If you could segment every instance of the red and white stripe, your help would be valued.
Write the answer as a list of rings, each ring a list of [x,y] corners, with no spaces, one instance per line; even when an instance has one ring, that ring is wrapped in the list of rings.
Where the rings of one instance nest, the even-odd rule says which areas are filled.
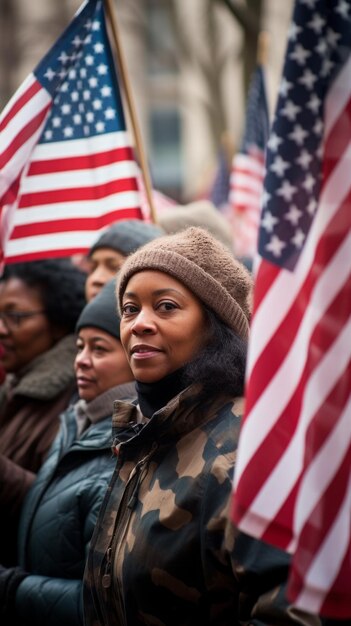
[[[257,241],[261,209],[263,186],[263,182],[265,170],[264,165],[264,154],[258,147],[252,146],[247,154],[243,153],[236,154],[233,159],[232,170],[230,180],[230,187],[229,200],[232,211],[232,215],[231,220],[233,227],[234,249],[237,256],[253,257],[257,249]]]
[[[289,585],[291,599],[297,607],[315,613],[330,614],[341,619],[351,617],[351,527],[351,358],[351,187],[350,183],[351,137],[344,129],[350,127],[351,111],[351,58],[332,85],[326,101],[325,116],[323,183],[316,216],[294,273],[261,260],[257,269],[254,307],[247,373],[246,409],[240,439],[234,486],[233,519],[241,530],[291,552],[293,556]]]
[[[132,218],[142,218],[137,183],[138,171],[127,132],[123,131],[82,139],[43,144],[38,144],[52,100],[32,75],[15,95],[3,113],[0,124],[2,142],[0,190],[2,210],[0,214],[1,242],[6,262],[32,260],[49,256],[68,256],[78,252],[86,252],[102,230],[109,224],[119,219]]]

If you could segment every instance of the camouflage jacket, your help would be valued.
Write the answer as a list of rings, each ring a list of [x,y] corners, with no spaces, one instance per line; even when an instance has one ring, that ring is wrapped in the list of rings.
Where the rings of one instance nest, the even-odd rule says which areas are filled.
[[[239,623],[239,603],[243,604],[248,623],[260,623],[259,580],[263,580],[262,614],[271,623],[309,623],[284,614],[284,621],[279,622],[280,608],[271,610],[265,569],[271,566],[263,549],[262,576],[256,575],[259,570],[253,554],[249,555],[254,570],[247,590],[242,563],[237,563],[228,534],[228,511],[239,428],[240,402],[222,395],[205,404],[195,400],[194,389],[189,388],[173,399],[147,422],[140,415],[135,405],[116,401],[113,419],[114,449],[117,456],[116,468],[107,492],[93,536],[86,566],[84,601],[86,626],[135,626],[143,624],[158,626],[232,626]],[[274,585],[279,581],[279,575],[286,575],[286,563],[283,558],[274,569]]]

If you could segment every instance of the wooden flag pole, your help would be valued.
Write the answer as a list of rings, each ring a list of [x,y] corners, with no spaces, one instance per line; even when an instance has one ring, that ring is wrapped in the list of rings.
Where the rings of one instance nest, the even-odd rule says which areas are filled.
[[[135,140],[135,145],[144,181],[146,195],[150,209],[150,217],[152,222],[157,223],[157,216],[153,200],[151,180],[147,161],[144,150],[134,102],[133,100],[131,87],[127,70],[120,43],[116,16],[113,4],[113,0],[104,0],[106,9],[110,24],[117,56],[118,65],[123,83],[125,95]]]
[[[265,67],[267,64],[269,45],[269,39],[270,37],[268,32],[263,30],[259,33],[257,45],[257,64]]]

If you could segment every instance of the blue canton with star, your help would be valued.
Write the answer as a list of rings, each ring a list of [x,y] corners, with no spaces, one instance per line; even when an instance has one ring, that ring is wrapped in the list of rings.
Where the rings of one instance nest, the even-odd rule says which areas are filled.
[[[317,207],[321,183],[323,124],[324,103],[328,88],[350,53],[351,37],[351,0],[297,0],[292,24],[290,29],[284,71],[281,83],[276,114],[267,147],[265,188],[263,198],[263,208],[259,238],[259,254],[273,263],[291,270],[295,267],[309,230]]]
[[[126,129],[121,100],[118,88],[114,65],[107,35],[102,1],[89,0],[75,17],[64,33],[40,63],[33,74],[53,98],[53,104],[49,114],[39,144],[79,139]]]

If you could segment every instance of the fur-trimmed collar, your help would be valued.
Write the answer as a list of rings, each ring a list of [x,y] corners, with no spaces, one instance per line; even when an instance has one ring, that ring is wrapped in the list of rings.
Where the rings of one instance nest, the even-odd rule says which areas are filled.
[[[20,395],[39,400],[50,400],[55,397],[69,385],[74,379],[74,370],[73,365],[76,352],[76,335],[70,334],[59,341],[49,350],[35,358],[28,367],[22,371],[20,376],[16,377],[11,377],[11,381],[7,380],[5,384],[10,383],[12,396]]]

